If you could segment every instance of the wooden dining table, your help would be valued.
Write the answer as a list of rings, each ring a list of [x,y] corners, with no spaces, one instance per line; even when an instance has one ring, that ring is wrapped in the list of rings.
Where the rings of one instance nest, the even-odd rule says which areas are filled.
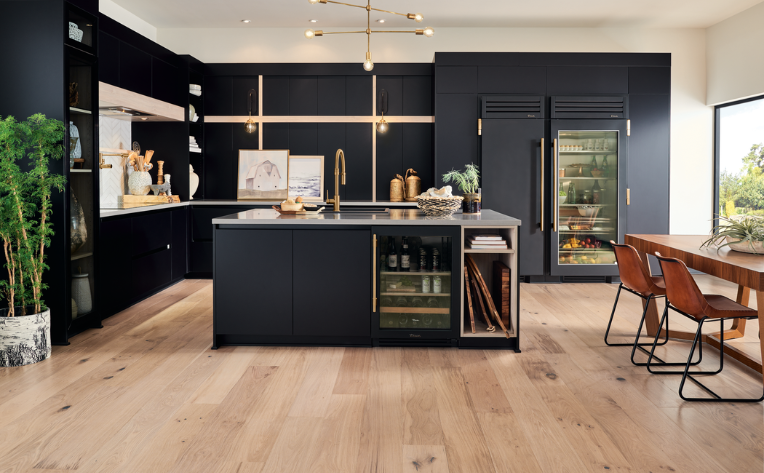
[[[662,256],[678,258],[683,261],[687,267],[718,278],[735,283],[738,287],[736,302],[748,306],[751,289],[755,291],[757,303],[759,327],[764,327],[764,255],[749,254],[731,250],[727,247],[719,249],[713,246],[701,248],[702,243],[709,239],[708,235],[678,235],[643,234],[625,236],[625,243],[636,248],[644,265],[650,274],[650,264],[647,255],[653,255],[658,251]],[[756,359],[725,343],[725,354],[762,373],[762,360],[764,356],[764,338],[760,344],[762,358]],[[645,321],[648,335],[655,336],[659,326],[659,316],[655,299],[653,299],[648,308]],[[735,319],[731,327],[724,331],[724,341],[744,337],[746,319]],[[719,349],[721,332],[713,332],[702,336],[702,341]],[[669,338],[688,340],[694,340],[695,332],[668,330]]]

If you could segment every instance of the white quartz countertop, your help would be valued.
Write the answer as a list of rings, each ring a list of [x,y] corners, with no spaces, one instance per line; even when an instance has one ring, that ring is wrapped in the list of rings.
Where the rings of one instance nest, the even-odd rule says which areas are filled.
[[[313,216],[303,215],[280,215],[277,211],[270,209],[254,209],[213,219],[211,224],[232,225],[371,225],[428,225],[441,226],[446,225],[469,226],[521,226],[521,220],[490,210],[484,210],[478,215],[457,213],[449,217],[431,217],[426,215],[418,209],[392,209],[388,212],[382,212],[342,211],[338,213],[326,212]]]
[[[211,199],[207,200],[196,200],[178,203],[168,204],[151,205],[139,207],[121,209],[101,208],[99,214],[101,218],[113,217],[145,212],[190,206],[268,206],[279,205],[280,201],[227,200],[222,199]],[[375,202],[367,201],[341,201],[342,206],[347,207],[358,206],[388,208],[416,208],[416,202],[399,202],[379,201]],[[317,205],[326,206],[328,210],[332,208],[332,204],[327,204],[323,202],[311,202]]]

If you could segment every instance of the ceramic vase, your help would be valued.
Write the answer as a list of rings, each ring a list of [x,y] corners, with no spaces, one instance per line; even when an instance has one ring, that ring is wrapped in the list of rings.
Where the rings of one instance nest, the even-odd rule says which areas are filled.
[[[82,207],[76,197],[73,191],[70,188],[70,248],[72,256],[78,250],[84,246],[87,239],[87,231],[84,212]]]
[[[92,311],[92,301],[88,276],[88,273],[84,273],[80,274],[74,274],[72,278],[72,288],[71,286],[72,297],[76,304],[78,309],[78,315],[86,315]]]
[[[190,200],[193,200],[193,196],[198,188],[199,184],[199,176],[195,173],[192,165],[189,165],[190,170],[189,179],[189,190]]]
[[[82,155],[81,144],[79,138],[79,131],[72,121],[70,121],[70,159],[80,159]],[[71,148],[72,138],[78,138],[75,142],[73,147]]]
[[[152,182],[151,175],[147,172],[139,172],[137,171],[130,174],[128,181],[128,186],[129,190],[132,195],[146,195],[149,193]]]
[[[7,317],[8,309],[0,309],[0,367],[13,367],[31,364],[47,359],[51,353],[50,326],[50,311],[46,309],[43,313],[28,315],[19,315],[23,312],[21,307],[15,307],[15,317]],[[29,306],[27,312],[33,310],[33,306]]]
[[[166,193],[167,196],[172,196],[171,187],[171,175],[169,174],[164,174],[164,183],[168,186],[167,189],[168,189]]]

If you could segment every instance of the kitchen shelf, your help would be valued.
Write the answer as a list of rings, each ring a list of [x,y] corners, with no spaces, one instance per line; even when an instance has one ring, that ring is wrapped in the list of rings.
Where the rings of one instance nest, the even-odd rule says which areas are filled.
[[[380,271],[380,275],[396,275],[400,276],[415,275],[443,276],[450,276],[453,274],[450,272],[440,272],[418,271],[398,272],[384,271]]]
[[[202,150],[200,149],[190,148],[189,151],[193,153],[196,153],[201,154],[202,152]]]
[[[558,180],[562,181],[565,180],[615,180],[618,178],[612,177],[586,177],[582,176],[574,177],[568,177],[564,176],[562,177],[558,177]]]
[[[592,207],[605,207],[615,205],[613,204],[571,204],[565,203],[567,204],[557,204],[561,207],[579,207],[583,206]]]
[[[619,153],[615,150],[607,151],[595,151],[589,150],[591,151],[559,151],[559,155],[572,155],[570,156],[579,155],[616,155]]]
[[[516,253],[514,249],[507,248],[497,249],[479,249],[465,248],[464,253],[488,254],[509,254]]]
[[[380,295],[383,296],[433,296],[437,297],[450,296],[450,293],[432,293],[412,292],[408,293],[404,292],[381,292]]]
[[[89,257],[93,255],[93,252],[85,252],[87,253],[83,253],[72,255],[71,257],[71,261],[73,261]]]
[[[90,169],[70,169],[70,173],[92,173],[92,170]]]
[[[69,107],[70,113],[77,114],[85,114],[90,115],[93,113],[89,110],[87,110],[74,107]]]
[[[427,314],[450,314],[452,309],[448,308],[439,308],[417,307],[380,307],[380,313],[404,313]]]
[[[502,338],[506,339],[506,335],[501,329],[501,328],[495,320],[490,320],[496,330],[493,332],[487,332],[487,324],[483,321],[481,316],[475,313],[475,325],[476,333],[471,333],[471,325],[468,320],[468,326],[464,326],[464,333],[460,336],[467,338]],[[510,336],[514,336],[514,331],[508,328]],[[477,320],[479,316],[482,320]]]

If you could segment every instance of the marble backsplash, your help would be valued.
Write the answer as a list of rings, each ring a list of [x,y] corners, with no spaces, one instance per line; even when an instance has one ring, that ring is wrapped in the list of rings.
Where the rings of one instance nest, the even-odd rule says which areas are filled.
[[[113,165],[111,169],[100,169],[100,208],[115,208],[118,204],[118,196],[125,194],[127,189],[126,158],[119,156],[104,156],[105,163]],[[131,122],[100,116],[99,121],[99,139],[101,148],[118,149],[131,149]]]

